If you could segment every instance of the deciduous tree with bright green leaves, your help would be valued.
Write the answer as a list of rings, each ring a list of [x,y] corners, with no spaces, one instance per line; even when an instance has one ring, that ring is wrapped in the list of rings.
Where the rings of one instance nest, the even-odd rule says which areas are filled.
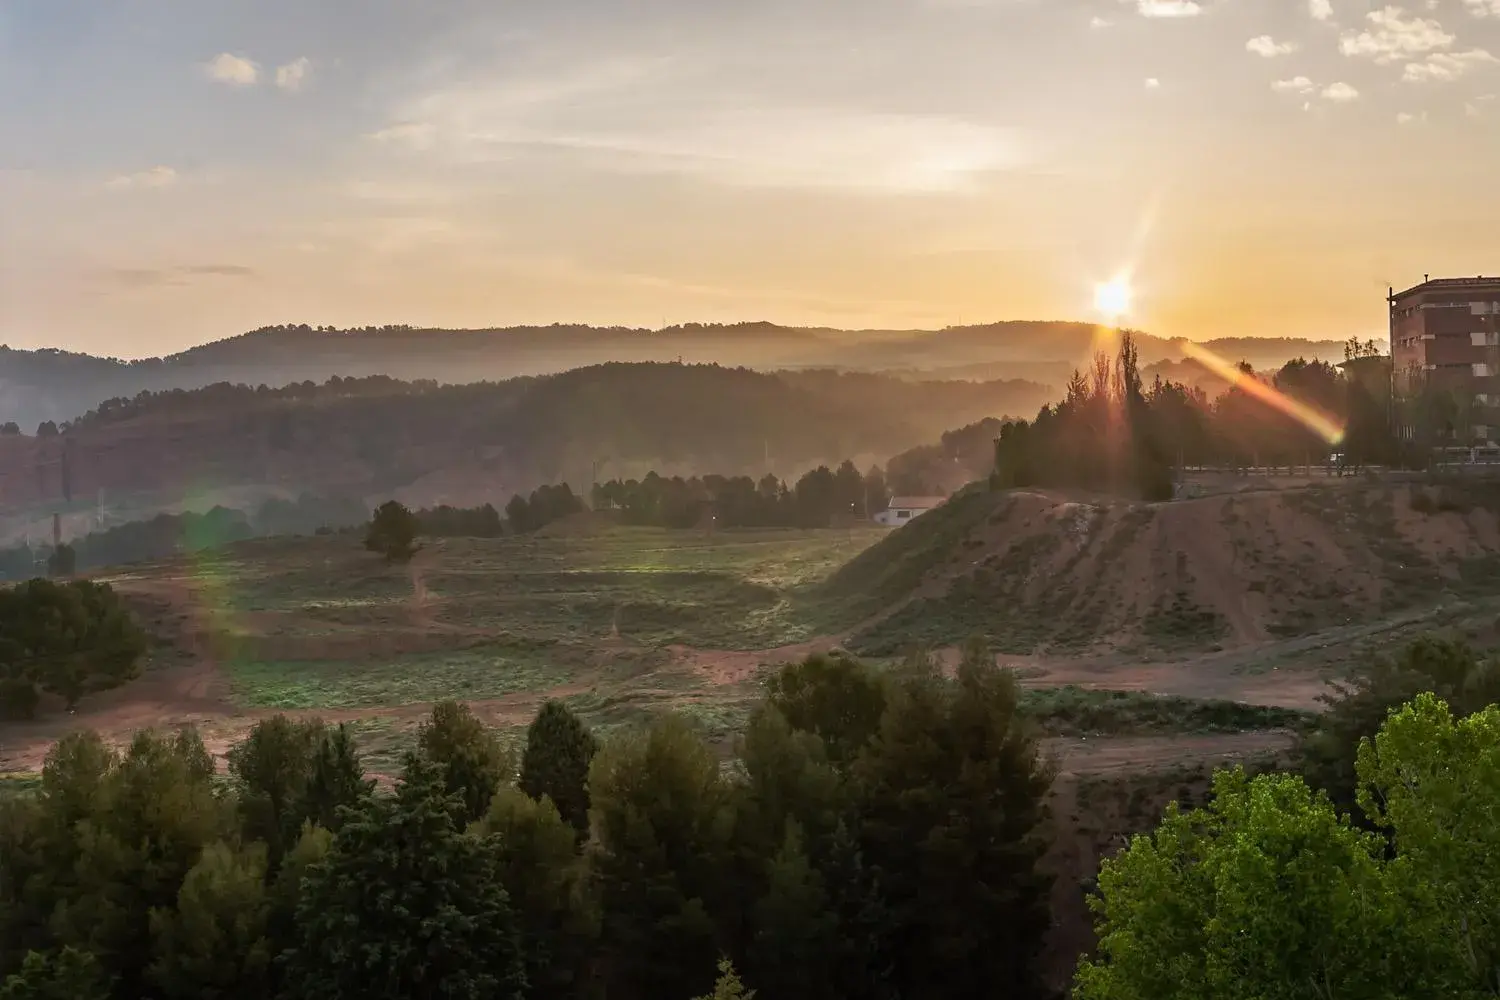
[[[1372,823],[1390,838],[1354,827],[1322,792],[1312,792],[1297,775],[1262,775],[1250,781],[1241,770],[1219,772],[1208,807],[1188,812],[1171,805],[1160,827],[1102,866],[1098,893],[1090,902],[1098,917],[1099,954],[1079,964],[1074,993],[1075,1000],[1248,1000],[1269,997],[1367,997],[1382,1000],[1474,1000],[1499,994],[1496,935],[1500,919],[1500,715],[1494,706],[1456,722],[1438,698],[1426,693],[1390,716],[1373,739],[1362,740],[1357,755],[1358,796]]]

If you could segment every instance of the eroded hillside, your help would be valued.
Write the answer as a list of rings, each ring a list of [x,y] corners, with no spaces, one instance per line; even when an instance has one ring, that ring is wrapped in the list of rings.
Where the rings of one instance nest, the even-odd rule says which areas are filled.
[[[844,567],[828,584],[829,594],[876,618],[851,638],[853,648],[871,654],[891,654],[915,641],[944,645],[982,634],[999,650],[1013,653],[1202,650],[1254,644],[1382,618],[1451,598],[1489,594],[1500,577],[1500,489],[1485,485],[1431,486],[1359,482],[1310,489],[1250,492],[1155,504],[1106,502],[1038,492],[971,492],[904,528]]]

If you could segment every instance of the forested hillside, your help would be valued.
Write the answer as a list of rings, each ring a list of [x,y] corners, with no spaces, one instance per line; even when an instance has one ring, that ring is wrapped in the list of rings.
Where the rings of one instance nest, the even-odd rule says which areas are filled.
[[[100,491],[145,513],[155,501],[180,502],[184,496],[250,484],[274,492],[369,496],[394,492],[411,505],[476,505],[549,483],[635,475],[713,470],[727,475],[793,474],[853,457],[862,467],[984,417],[1033,413],[1051,394],[1047,387],[1025,382],[913,382],[887,377],[819,372],[764,374],[745,369],[674,364],[609,364],[554,376],[455,386],[380,378],[304,383],[279,390],[226,385],[107,401],[70,425],[45,426],[41,435],[0,435],[0,502],[8,512],[94,504]]]
[[[43,421],[69,421],[104,399],[152,391],[198,388],[220,382],[282,386],[298,382],[383,375],[405,379],[460,383],[553,373],[608,362],[680,361],[748,366],[761,369],[825,367],[872,372],[888,369],[919,378],[982,380],[1019,377],[1050,382],[1090,355],[1100,330],[1090,323],[1004,322],[930,330],[841,330],[780,327],[770,323],[690,324],[658,330],[561,325],[479,330],[438,330],[396,326],[343,330],[299,325],[268,327],[164,357],[129,362],[50,349],[29,351],[0,347],[0,423],[13,422],[29,432]],[[1207,343],[1216,353],[1263,368],[1274,367],[1295,356],[1336,360],[1342,347],[1337,342],[1243,339]],[[1143,364],[1182,358],[1181,343],[1143,335],[1140,339]]]

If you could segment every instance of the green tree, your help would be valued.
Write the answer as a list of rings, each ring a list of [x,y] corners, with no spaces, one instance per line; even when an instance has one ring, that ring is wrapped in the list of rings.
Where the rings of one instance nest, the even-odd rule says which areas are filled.
[[[280,870],[267,887],[266,932],[268,952],[277,957],[295,947],[298,939],[297,913],[306,876],[328,856],[334,836],[326,829],[309,823],[304,827],[301,837],[285,856]],[[286,967],[284,962],[274,960],[268,972],[270,987],[267,992],[269,996],[281,996]]]
[[[593,868],[602,911],[601,963],[606,993],[613,1000],[655,1000],[660,997],[689,996],[711,989],[718,953],[714,915],[722,895],[732,819],[728,809],[727,790],[714,755],[685,721],[672,715],[656,722],[646,731],[627,734],[605,744],[592,763],[589,785],[592,794]]]
[[[388,562],[408,563],[418,550],[415,541],[419,528],[416,516],[409,508],[397,501],[391,499],[376,509],[367,528],[365,543],[366,549],[382,554]]]
[[[522,948],[526,962],[527,996],[533,1000],[565,1000],[589,994],[591,962],[598,935],[598,913],[588,885],[586,863],[577,854],[574,829],[564,821],[550,799],[535,800],[516,787],[502,787],[492,800],[487,814],[475,826],[495,864],[496,875],[506,889],[522,935]]]
[[[111,993],[109,981],[92,954],[68,946],[53,955],[32,951],[27,954],[19,971],[0,982],[0,1000],[109,1000]]]
[[[1135,838],[1126,851],[1102,864],[1097,895],[1090,903],[1098,917],[1099,956],[1079,965],[1074,993],[1077,1000],[1154,997],[1170,1000],[1302,996],[1421,997],[1441,995],[1421,987],[1422,969],[1408,965],[1400,909],[1382,878],[1380,839],[1344,824],[1325,795],[1311,793],[1299,777],[1263,774],[1252,782],[1238,769],[1215,775],[1213,799],[1205,811],[1181,812],[1173,803],[1155,834]]]
[[[852,811],[852,793],[842,773],[828,761],[823,741],[812,733],[794,731],[774,705],[765,702],[753,712],[739,749],[746,779],[736,787],[736,878],[740,893],[754,902],[741,908],[743,922],[727,919],[747,976],[769,995],[788,993],[813,1000],[878,995],[879,970],[871,921],[880,914],[848,824],[858,821]]]
[[[496,790],[514,779],[515,764],[513,755],[502,746],[494,732],[477,718],[467,704],[450,700],[435,704],[429,720],[420,727],[417,740],[420,753],[439,767],[448,793],[459,796],[464,806],[466,822],[476,820],[484,815]]]
[[[216,791],[212,760],[195,732],[188,730],[173,735],[140,732],[122,756],[109,751],[94,733],[76,734],[59,741],[44,766],[41,790],[42,866],[26,886],[26,901],[46,915],[44,922],[51,947],[74,947],[93,954],[108,975],[117,979],[117,995],[135,997],[149,994],[147,969],[152,959],[151,912],[175,908],[185,879],[209,844],[233,837],[232,807]]]
[[[342,823],[341,807],[353,807],[373,791],[375,781],[366,778],[354,740],[345,723],[340,723],[335,729],[322,729],[312,762],[311,771],[303,794],[300,815],[328,831],[336,831]]]
[[[35,707],[35,688],[61,696],[70,711],[84,695],[114,688],[137,675],[147,639],[110,585],[81,580],[62,583],[36,578],[0,593],[0,673],[13,713]],[[34,689],[31,695],[23,691],[28,685]]]
[[[244,740],[234,746],[227,755],[229,772],[238,785],[237,803],[241,818],[241,828],[245,838],[265,842],[268,854],[268,870],[274,875],[284,853],[301,834],[303,822],[307,819],[307,793],[316,753],[326,738],[325,726],[318,720],[298,722],[279,714],[256,723]]]
[[[506,893],[496,875],[492,852],[478,839],[463,832],[464,808],[458,796],[447,794],[439,767],[412,753],[394,795],[370,795],[348,817],[325,860],[306,871],[297,908],[299,939],[286,956],[286,996],[311,1000],[404,1000],[417,996],[453,1000],[497,1000],[524,995],[526,983],[518,929]]]
[[[853,768],[860,822],[858,836],[866,864],[880,875],[879,891],[894,931],[881,948],[891,959],[893,984],[902,998],[938,997],[1043,996],[1038,957],[1051,922],[1049,904],[1051,881],[1038,867],[1046,846],[1039,829],[1051,777],[1018,710],[1014,677],[971,653],[958,668],[956,680],[916,676],[901,681],[895,688],[875,738]]]
[[[1389,875],[1407,902],[1409,925],[1437,927],[1431,939],[1447,952],[1441,966],[1453,970],[1450,988],[1456,997],[1467,991],[1486,996],[1500,995],[1500,828],[1494,820],[1500,809],[1500,708],[1493,705],[1460,720],[1436,697],[1426,692],[1391,716],[1374,739],[1362,739],[1358,752],[1359,803],[1376,827],[1390,833],[1397,857]]]
[[[1481,659],[1466,643],[1437,637],[1423,637],[1412,642],[1394,657],[1380,655],[1333,685],[1334,693],[1322,698],[1328,709],[1319,717],[1317,728],[1303,740],[1304,772],[1310,783],[1327,791],[1338,808],[1351,811],[1355,805],[1356,759],[1361,740],[1375,736],[1392,711],[1424,692],[1433,692],[1461,717],[1500,701],[1500,666],[1491,659]]]
[[[265,845],[257,844],[240,850],[221,842],[209,845],[183,880],[175,909],[157,908],[149,916],[155,956],[148,974],[166,1000],[260,1000],[267,995],[270,948],[264,932],[267,914]]]
[[[1357,755],[1358,801],[1379,833],[1357,829],[1322,792],[1311,792],[1298,776],[1262,775],[1250,782],[1241,770],[1216,774],[1214,797],[1205,809],[1186,813],[1171,805],[1159,829],[1103,865],[1093,908],[1098,916],[1099,955],[1080,964],[1074,996],[1081,1000],[1152,997],[1204,1000],[1274,997],[1480,998],[1500,994],[1500,829],[1493,820],[1500,807],[1500,708],[1492,706],[1459,720],[1436,696],[1426,692],[1390,715],[1375,737],[1362,740]]]
[[[766,865],[764,891],[751,907],[752,932],[747,951],[747,968],[753,969],[754,980],[770,995],[833,999],[840,997],[838,977],[839,963],[845,949],[838,917],[821,872],[814,867],[803,846],[800,826],[789,820],[784,841]]]
[[[718,964],[719,977],[716,981],[712,992],[695,1000],[755,1000],[756,990],[747,990],[737,974],[731,961],[727,958],[722,958]]]
[[[802,662],[785,665],[767,682],[767,700],[795,730],[813,734],[823,741],[829,761],[839,768],[847,766],[877,733],[886,705],[886,689],[879,677],[856,660],[841,653],[813,654]]]
[[[589,804],[588,779],[589,767],[599,745],[583,721],[561,701],[549,700],[542,707],[528,729],[520,766],[519,787],[529,796],[539,799],[545,796],[551,800],[559,813],[575,830],[579,838],[587,837]]]

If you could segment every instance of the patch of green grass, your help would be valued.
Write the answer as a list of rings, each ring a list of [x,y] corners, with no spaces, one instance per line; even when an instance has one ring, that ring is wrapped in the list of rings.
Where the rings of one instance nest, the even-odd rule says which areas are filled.
[[[1204,700],[1131,691],[1095,690],[1071,686],[1029,689],[1022,694],[1019,710],[1035,722],[1043,733],[1050,736],[1106,735],[1117,736],[1176,733],[1210,733],[1305,727],[1316,715],[1292,709],[1247,704],[1218,699]]]
[[[39,773],[27,772],[7,772],[0,774],[0,800],[9,796],[34,793],[40,790],[43,776]]]
[[[226,666],[235,700],[245,707],[288,709],[342,709],[432,702],[449,698],[468,700],[492,698],[514,693],[545,690],[563,683],[580,667],[556,651],[513,645],[494,645],[434,653],[424,653],[371,662],[330,662],[256,661],[232,662]]]
[[[1141,625],[1142,636],[1158,648],[1179,648],[1185,646],[1199,646],[1222,639],[1228,634],[1229,627],[1225,617],[1216,611],[1199,606],[1183,591],[1177,591],[1169,604],[1162,600],[1143,617]]]
[[[588,535],[436,540],[410,567],[389,567],[343,538],[302,539],[226,549],[217,563],[198,565],[190,576],[232,621],[235,611],[283,615],[291,632],[308,634],[311,627],[368,628],[401,624],[418,590],[424,593],[437,623],[484,631],[500,629],[532,638],[572,642],[595,641],[615,634],[648,645],[682,644],[733,649],[763,648],[799,641],[826,630],[829,609],[813,592],[832,571],[886,535],[885,529],[862,527],[848,529],[798,530],[673,531],[644,528],[612,528]]]

